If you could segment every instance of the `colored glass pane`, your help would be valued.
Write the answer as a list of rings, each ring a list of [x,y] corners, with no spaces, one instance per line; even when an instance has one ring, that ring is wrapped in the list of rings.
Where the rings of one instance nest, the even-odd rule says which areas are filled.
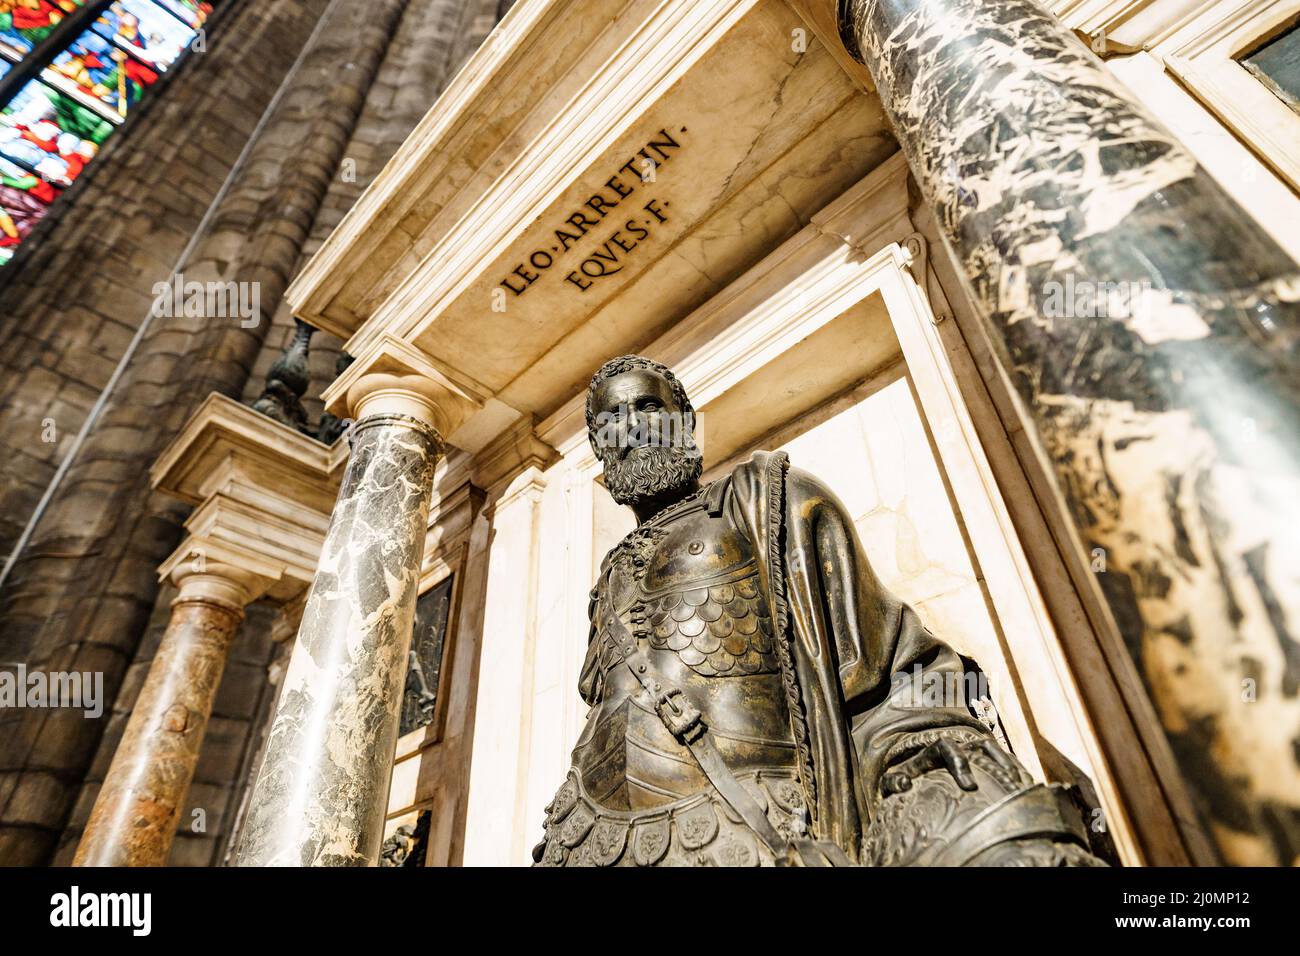
[[[212,12],[213,6],[212,2],[199,2],[199,0],[154,0],[190,26],[196,29],[203,25]]]
[[[207,0],[116,0],[106,5],[85,0],[0,0],[0,78],[40,45],[66,17],[86,7],[81,23],[90,23],[75,39],[58,43],[62,50],[40,50],[42,68],[39,78],[27,81],[0,109],[0,265],[5,264],[61,191],[74,183],[116,127],[124,121],[171,65],[183,56],[213,12],[215,3]]]
[[[57,196],[58,190],[37,175],[7,160],[0,159],[0,265],[8,261],[18,246],[48,211],[50,202]]]
[[[114,122],[124,119],[131,108],[143,98],[145,90],[159,79],[160,74],[151,67],[132,56],[109,40],[92,31],[87,31],[58,55],[41,75],[48,83]]]
[[[93,158],[114,127],[111,122],[66,94],[35,80],[28,83],[0,113],[0,156],[58,186],[69,186]]]
[[[95,23],[93,29],[114,42],[157,70],[166,70],[183,52],[197,33],[179,19],[151,0],[119,0],[110,5]]]
[[[63,18],[85,4],[86,0],[0,0],[0,53],[15,61],[29,53],[54,29]]]

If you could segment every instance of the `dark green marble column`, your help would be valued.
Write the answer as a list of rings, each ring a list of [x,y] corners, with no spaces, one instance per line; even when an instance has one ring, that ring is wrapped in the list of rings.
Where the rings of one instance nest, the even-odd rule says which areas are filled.
[[[1032,436],[1052,466],[1095,581],[1140,674],[1205,825],[1225,858],[1235,862],[1292,862],[1300,852],[1300,482],[1300,269],[1067,29],[1028,0],[839,0],[841,36],[871,73],[914,173],[1027,411]]]
[[[431,424],[407,414],[363,414],[350,433],[352,453],[307,602],[240,840],[237,862],[242,866],[363,866],[377,863],[381,847],[435,466],[442,453],[442,442]]]

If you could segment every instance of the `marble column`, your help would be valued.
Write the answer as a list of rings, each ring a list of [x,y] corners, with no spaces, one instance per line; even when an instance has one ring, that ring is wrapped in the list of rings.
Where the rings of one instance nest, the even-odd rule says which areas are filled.
[[[1032,450],[1052,466],[1104,619],[1109,614],[1136,665],[1187,785],[1223,856],[1237,862],[1289,862],[1300,842],[1300,756],[1291,739],[1300,723],[1300,462],[1300,269],[1066,28],[1030,0],[839,0],[840,33],[849,52],[868,66],[915,176],[1024,407]]]
[[[236,857],[240,866],[361,866],[377,864],[381,846],[435,467],[443,451],[435,403],[393,376],[373,376],[381,387],[366,387],[352,406],[356,422],[349,434],[351,453],[279,699]]]
[[[97,798],[74,859],[75,866],[160,866],[166,863],[193,776],[230,647],[248,604],[261,593],[261,581],[241,570],[212,562],[196,566],[186,566],[171,576],[180,590],[173,603],[169,622]]]

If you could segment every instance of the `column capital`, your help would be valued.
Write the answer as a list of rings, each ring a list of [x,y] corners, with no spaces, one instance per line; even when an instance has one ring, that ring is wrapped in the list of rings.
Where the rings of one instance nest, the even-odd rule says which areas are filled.
[[[242,615],[246,606],[261,597],[280,580],[284,570],[283,566],[258,555],[203,536],[191,535],[159,568],[160,581],[170,579],[179,591],[171,606],[192,603],[208,604]]]
[[[449,370],[420,350],[389,334],[383,334],[362,347],[354,362],[322,395],[326,410],[337,416],[357,419],[376,414],[405,415],[431,426],[443,440],[472,414],[482,408],[489,395],[487,389],[463,375]]]

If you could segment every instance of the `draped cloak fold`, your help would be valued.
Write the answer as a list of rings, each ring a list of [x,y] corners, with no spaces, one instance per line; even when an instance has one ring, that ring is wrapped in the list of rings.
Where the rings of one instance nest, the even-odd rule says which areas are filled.
[[[853,859],[859,858],[863,833],[880,798],[881,778],[889,767],[946,733],[988,735],[987,729],[969,712],[960,696],[964,666],[959,654],[934,636],[921,622],[914,610],[887,591],[873,572],[850,517],[840,500],[818,479],[789,465],[784,453],[757,452],[709,491],[709,496],[751,540],[774,623],[788,615],[788,636],[811,760],[811,781],[807,782],[815,838],[834,841]],[[917,706],[924,697],[921,684],[933,685],[934,675],[959,692],[951,706]]]

